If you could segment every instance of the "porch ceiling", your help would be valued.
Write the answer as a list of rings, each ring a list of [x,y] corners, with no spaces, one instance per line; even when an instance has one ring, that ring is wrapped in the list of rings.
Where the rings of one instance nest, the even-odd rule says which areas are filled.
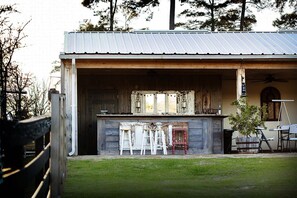
[[[277,79],[292,80],[297,80],[297,69],[291,69],[285,70],[285,69],[267,70],[257,70],[254,69],[250,70],[246,70],[246,76],[247,80],[264,80],[268,75],[272,76]]]

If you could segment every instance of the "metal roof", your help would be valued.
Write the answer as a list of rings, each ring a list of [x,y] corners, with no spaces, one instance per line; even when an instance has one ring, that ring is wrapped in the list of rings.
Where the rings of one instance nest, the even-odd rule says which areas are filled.
[[[127,57],[134,58],[177,58],[209,58],[216,57],[223,58],[231,55],[239,58],[246,57],[264,56],[270,58],[297,58],[297,31],[261,32],[219,32],[197,31],[137,31],[133,32],[65,32],[64,50],[60,56],[63,59],[74,55],[78,57],[82,55],[86,58],[92,58],[95,54],[97,58],[123,58]]]

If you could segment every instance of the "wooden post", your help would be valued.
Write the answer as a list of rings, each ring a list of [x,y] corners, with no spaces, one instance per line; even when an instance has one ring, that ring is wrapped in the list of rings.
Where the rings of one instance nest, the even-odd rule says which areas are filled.
[[[60,128],[60,95],[58,94],[52,94],[51,97],[51,107],[52,105],[51,112],[51,197],[59,197],[61,193],[60,190],[60,177],[61,179],[59,168],[59,164],[60,144],[60,132],[59,134]]]
[[[61,194],[63,192],[63,188],[64,180],[66,176],[66,159],[67,155],[66,150],[67,152],[66,145],[66,136],[65,117],[65,95],[60,95],[60,117],[60,140],[59,144],[60,148],[60,154],[59,152],[60,158],[60,177],[61,181],[60,186],[60,190]]]
[[[239,69],[237,69],[236,76],[236,86],[237,100],[242,96],[244,96],[243,93],[244,95],[243,90],[244,92],[246,91],[242,89],[243,87],[243,83],[245,87],[246,78],[245,77],[245,69],[241,68]]]
[[[51,97],[52,110],[51,119],[52,124],[51,131],[51,197],[60,197],[63,191],[64,180],[66,173],[66,146],[65,135],[66,137],[65,128],[65,97],[62,95],[53,93]]]

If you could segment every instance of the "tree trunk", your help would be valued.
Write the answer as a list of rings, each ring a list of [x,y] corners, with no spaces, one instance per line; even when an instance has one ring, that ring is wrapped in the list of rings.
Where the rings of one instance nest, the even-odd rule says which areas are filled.
[[[169,24],[169,28],[170,30],[174,30],[175,28],[175,0],[170,0],[170,15]]]
[[[240,31],[243,31],[244,29],[244,20],[245,16],[246,4],[246,0],[243,0],[242,3],[242,10],[241,14],[240,27]]]
[[[215,31],[215,27],[214,12],[214,0],[212,0],[211,4],[212,2],[211,11],[211,31]]]
[[[113,19],[113,15],[114,17],[113,10],[113,0],[110,0],[110,31],[113,31],[113,22],[114,24]]]

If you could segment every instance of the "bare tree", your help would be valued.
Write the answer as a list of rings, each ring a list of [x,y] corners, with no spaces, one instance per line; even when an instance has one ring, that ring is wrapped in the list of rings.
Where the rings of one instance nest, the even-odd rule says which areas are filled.
[[[44,81],[41,82],[43,83],[37,83],[39,82],[34,83],[29,87],[28,92],[28,96],[29,100],[28,105],[29,112],[34,116],[38,116],[43,115],[49,112],[50,108],[50,104],[48,99],[49,83],[47,83]]]
[[[14,7],[14,5],[5,5],[0,7],[0,87],[1,95],[0,93],[1,111],[1,118],[5,120],[7,119],[7,93],[8,89],[7,88],[9,75],[13,73],[11,71],[15,69],[12,64],[13,60],[13,56],[16,49],[23,47],[22,40],[27,36],[23,32],[25,27],[29,24],[30,21],[27,22],[18,26],[13,23],[9,21],[9,15],[12,13],[17,13],[17,11]]]
[[[19,65],[11,64],[9,71],[8,69],[7,86],[7,110],[10,112],[14,119],[19,119],[17,120],[25,119],[30,117],[29,111],[30,103],[29,99],[27,95],[26,89],[33,85],[32,77],[32,73],[23,73],[19,67],[17,66]]]

